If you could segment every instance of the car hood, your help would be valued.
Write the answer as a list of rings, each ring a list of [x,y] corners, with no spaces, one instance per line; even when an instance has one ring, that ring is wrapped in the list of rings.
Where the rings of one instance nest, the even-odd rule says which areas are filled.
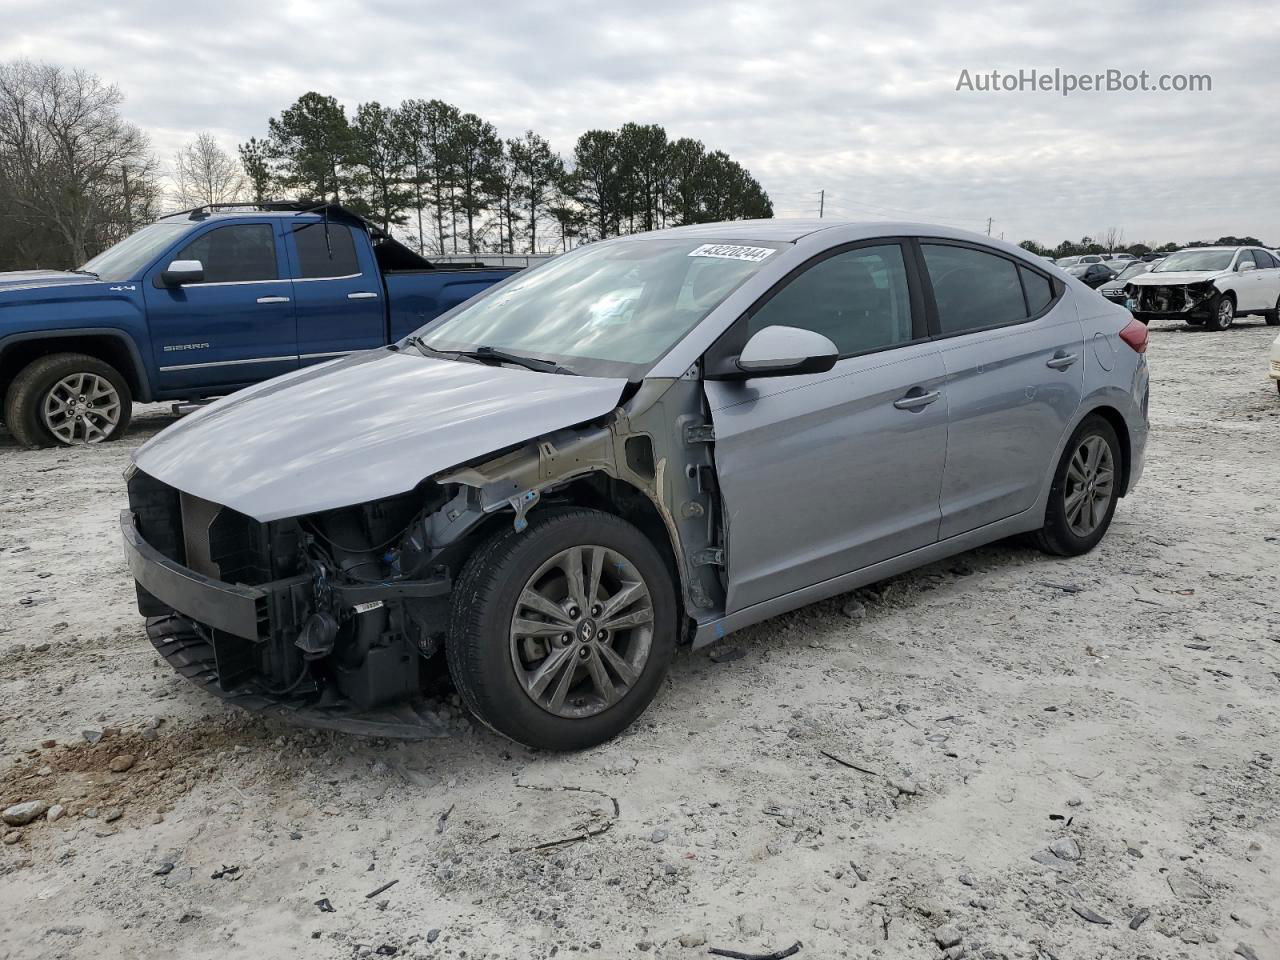
[[[25,270],[23,271],[0,272],[0,293],[12,290],[23,290],[72,285],[96,284],[100,282],[95,277],[63,271],[45,270]]]
[[[356,354],[268,381],[211,404],[163,431],[135,452],[134,461],[140,470],[180,490],[229,507],[263,522],[316,512],[405,493],[430,475],[545,434],[605,415],[616,407],[627,380],[559,375],[422,357],[416,351],[383,349]]]
[[[1150,285],[1155,286],[1163,286],[1195,283],[1214,280],[1230,272],[1228,271],[1171,271],[1162,273],[1158,272],[1149,272],[1134,278],[1127,282],[1140,286]]]

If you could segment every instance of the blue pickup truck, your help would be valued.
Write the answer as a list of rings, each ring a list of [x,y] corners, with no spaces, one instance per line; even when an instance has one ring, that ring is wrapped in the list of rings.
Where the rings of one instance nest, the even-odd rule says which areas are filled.
[[[514,269],[467,265],[433,265],[377,227],[340,206],[302,202],[212,205],[165,217],[126,238],[76,270],[0,272],[0,384],[4,422],[18,442],[30,446],[82,444],[118,439],[129,425],[132,401],[198,401],[354,351],[390,344],[511,273]]]

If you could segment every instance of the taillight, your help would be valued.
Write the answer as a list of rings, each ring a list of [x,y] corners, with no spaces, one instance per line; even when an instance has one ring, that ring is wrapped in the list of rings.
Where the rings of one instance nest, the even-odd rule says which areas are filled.
[[[1148,346],[1148,327],[1136,319],[1132,319],[1120,332],[1119,338],[1139,354],[1145,353]]]

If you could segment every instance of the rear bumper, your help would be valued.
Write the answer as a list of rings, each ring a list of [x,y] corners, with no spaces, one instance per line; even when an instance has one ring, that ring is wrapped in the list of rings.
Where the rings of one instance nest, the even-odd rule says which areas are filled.
[[[207,626],[250,640],[264,640],[267,617],[267,593],[259,588],[230,584],[207,577],[171,560],[141,537],[133,511],[125,510],[120,513],[120,525],[126,561],[135,580],[142,589],[165,605]]]

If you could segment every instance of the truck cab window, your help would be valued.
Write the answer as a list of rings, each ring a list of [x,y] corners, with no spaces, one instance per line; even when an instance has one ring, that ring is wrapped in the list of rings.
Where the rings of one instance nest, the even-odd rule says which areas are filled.
[[[305,224],[294,229],[293,234],[298,260],[298,277],[305,279],[348,277],[361,273],[351,229],[347,225],[332,223],[326,224],[317,222]]]
[[[172,259],[179,260],[199,260],[204,266],[204,283],[262,281],[279,279],[274,232],[269,224],[241,224],[215,228],[195,239]]]

